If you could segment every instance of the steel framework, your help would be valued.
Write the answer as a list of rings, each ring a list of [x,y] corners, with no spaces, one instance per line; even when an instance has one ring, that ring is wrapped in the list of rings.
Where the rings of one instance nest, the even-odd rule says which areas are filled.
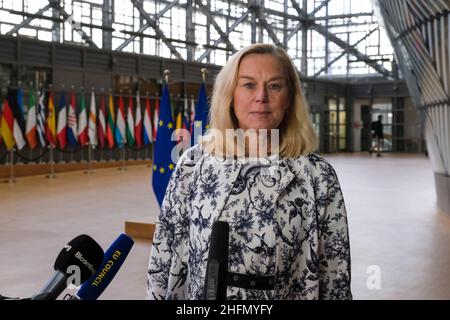
[[[46,41],[82,44],[89,47],[154,55],[186,61],[193,61],[223,65],[229,56],[243,46],[257,42],[268,42],[286,48],[302,75],[312,77],[351,77],[370,74],[386,78],[392,78],[391,64],[393,60],[392,49],[373,12],[371,0],[251,0],[247,1],[195,0],[46,0],[0,0],[0,34],[27,36]]]

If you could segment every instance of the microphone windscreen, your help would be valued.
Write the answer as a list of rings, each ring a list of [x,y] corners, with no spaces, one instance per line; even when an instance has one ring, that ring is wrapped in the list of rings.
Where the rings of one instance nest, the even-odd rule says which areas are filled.
[[[105,253],[103,261],[100,267],[95,274],[91,276],[91,278],[82,285],[77,294],[77,296],[83,300],[96,300],[110,283],[122,265],[135,242],[125,234],[121,234],[108,249]]]
[[[212,227],[210,244],[205,283],[205,290],[204,295],[206,300],[226,300],[228,264],[229,230],[229,224],[224,221],[215,221]]]
[[[228,261],[229,232],[229,224],[224,221],[216,221],[213,225],[211,235],[210,247],[209,252],[208,260],[212,259],[217,260],[222,264]]]
[[[54,269],[69,275],[68,270],[68,266],[78,266],[80,269],[80,282],[83,283],[93,275],[100,266],[104,256],[103,250],[97,242],[88,235],[79,235],[68,243],[61,251],[56,259],[54,266]]]

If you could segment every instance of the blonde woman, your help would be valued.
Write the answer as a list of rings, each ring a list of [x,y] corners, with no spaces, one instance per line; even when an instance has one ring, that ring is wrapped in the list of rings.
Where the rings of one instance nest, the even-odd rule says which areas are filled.
[[[336,173],[328,162],[314,153],[318,142],[309,118],[309,110],[303,95],[296,69],[284,50],[267,44],[253,44],[234,54],[218,75],[213,90],[210,113],[210,130],[200,141],[181,156],[171,177],[157,222],[149,263],[147,299],[203,299],[206,269],[212,226],[215,221],[226,221],[229,225],[229,254],[227,299],[351,299],[350,276],[350,252],[346,211],[343,197]]]

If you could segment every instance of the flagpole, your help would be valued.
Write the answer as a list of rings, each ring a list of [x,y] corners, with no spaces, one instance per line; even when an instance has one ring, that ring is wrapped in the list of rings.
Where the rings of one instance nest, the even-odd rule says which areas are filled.
[[[99,162],[103,162],[103,151],[105,144],[102,145],[104,146],[100,146],[100,157]],[[102,100],[102,95],[104,99],[104,88],[101,88],[101,93],[100,100],[101,102]],[[105,123],[104,134],[105,136],[106,130],[106,120],[105,118]],[[100,101],[99,113],[100,114],[101,103]],[[105,137],[104,136],[103,142],[105,141]],[[105,117],[105,114],[102,116]]]
[[[74,163],[75,161],[73,157],[74,153],[73,150],[73,146],[70,146],[71,150],[72,149],[70,153],[70,163]],[[69,115],[71,111],[71,108],[74,108],[76,111],[76,108],[75,106],[71,106],[71,103],[69,103],[68,106],[67,115]],[[71,85],[72,94],[74,94],[75,96],[74,89],[74,85]],[[67,121],[67,130],[69,130],[70,126],[70,125]],[[81,149],[81,162],[83,159],[83,153]],[[72,133],[75,135],[75,140],[77,137],[77,129],[76,132]],[[75,117],[77,117],[77,115],[75,111]],[[70,145],[70,141],[69,144],[67,145]],[[76,97],[75,98],[76,100]]]
[[[121,149],[122,166],[120,167],[119,168],[120,171],[127,171],[125,157],[125,144]]]
[[[54,150],[55,146],[51,141],[49,145],[50,151],[49,159],[50,167],[50,172],[47,176],[48,179],[53,179],[56,177],[54,173]],[[51,93],[51,91],[53,86],[51,85],[53,84],[49,84],[49,89]],[[56,108],[54,105],[54,109],[53,111],[55,114],[55,118],[56,116]],[[56,143],[57,138],[55,135],[55,145]],[[57,128],[58,127],[55,127],[55,131]],[[55,121],[56,123],[56,120]]]
[[[148,150],[150,143],[147,145],[143,144],[145,145],[144,152],[144,161],[148,159]],[[146,91],[146,101],[150,101],[148,100],[149,98],[149,93],[150,92]],[[151,113],[149,114],[150,122],[151,124]],[[144,117],[143,124],[145,121],[145,110],[144,113]],[[146,108],[145,106],[144,111]],[[153,134],[152,131],[151,134]]]
[[[156,135],[152,145],[152,149],[151,153],[152,157],[152,163],[150,166],[152,169],[153,167],[153,162],[155,159],[155,149],[156,139],[158,136],[158,129],[159,123],[154,123],[154,124],[156,127]],[[158,104],[160,102],[159,99],[159,92],[155,92],[156,98],[158,100]],[[158,121],[159,119],[159,110],[158,112]],[[155,107],[155,113],[156,111],[156,105]],[[168,77],[167,80],[168,81],[169,81]],[[162,92],[161,90],[161,94],[162,96]],[[156,101],[155,102],[156,104]],[[154,118],[153,119],[154,121]]]
[[[202,78],[203,81],[206,85],[206,76],[208,72],[207,68],[201,68]]]
[[[149,158],[151,155],[151,163],[147,166],[153,168],[154,154],[154,145],[156,142],[156,138],[157,132],[152,142],[149,147],[149,150],[151,147],[151,151],[149,153]],[[155,92],[155,97],[154,114],[156,111],[156,102],[159,98],[159,93],[157,92]],[[157,130],[158,126],[158,123],[153,123],[152,131],[153,130]],[[155,119],[155,117],[153,117],[153,122]],[[153,135],[153,132],[152,133]]]
[[[125,135],[127,135],[127,131],[126,129],[128,126],[128,114],[130,106],[129,104],[127,110],[125,117]],[[132,159],[131,155],[131,151],[129,148],[128,150],[128,160]],[[129,98],[133,99],[133,97],[131,97],[133,91],[129,90]],[[128,130],[133,130],[134,132],[134,128],[135,127],[131,128]],[[127,143],[129,143],[128,139],[127,138]],[[124,143],[124,147],[125,149],[125,145]]]
[[[112,149],[110,147],[109,149],[109,162],[113,161],[112,153]],[[114,103],[114,96],[112,94],[112,90],[113,89],[109,88],[109,93]],[[111,128],[113,136],[113,141],[114,139],[114,128]],[[108,98],[108,111],[109,109],[109,96]]]
[[[34,103],[35,111],[35,118],[36,132],[36,136],[38,136],[37,131],[37,118],[39,98],[39,88],[37,83],[36,83],[35,87],[33,82],[31,82],[30,89],[30,93],[32,89],[34,91],[35,99],[35,105]],[[37,142],[36,146],[40,145],[39,144],[39,137],[37,137]],[[38,163],[36,158],[36,162],[35,160],[34,163]]]
[[[58,140],[58,130],[59,114],[60,110],[59,109],[59,104],[62,102],[59,102],[55,107],[56,127],[56,142],[55,146],[60,143]],[[60,148],[59,157],[59,163],[65,163],[65,161],[63,158],[62,148]],[[61,86],[60,97],[59,97],[61,101],[61,98],[62,94],[64,94],[65,86],[65,84],[62,84]],[[67,133],[67,110],[65,105],[64,107],[66,111],[66,135]],[[55,100],[56,102],[56,97]],[[67,147],[67,142],[66,145]]]
[[[169,78],[170,70],[166,69],[164,71],[164,79],[167,85],[168,85],[169,81]]]
[[[25,135],[27,134],[26,130],[27,130],[28,114],[28,110],[29,112],[30,105],[28,105],[27,112],[27,119],[25,121]],[[29,159],[32,159],[33,157],[33,151],[30,146],[29,148],[28,146],[29,152]],[[29,97],[33,89],[33,83],[31,80],[30,84],[29,93]],[[36,114],[36,110],[37,110],[36,106],[36,102],[35,105],[35,116]],[[34,163],[34,161],[28,161],[28,163]],[[37,101],[36,99],[35,102]],[[27,139],[26,137],[25,139]]]
[[[149,146],[146,146],[144,150],[144,160],[147,160],[148,158],[148,150]]]
[[[7,182],[11,184],[11,183],[15,183],[16,181],[14,177],[14,148],[13,146],[10,150],[9,158],[10,166],[10,176]]]
[[[121,140],[119,145],[118,143],[119,149],[120,149],[122,166],[117,169],[121,171],[126,171],[125,164],[125,145],[124,143],[122,147],[119,146],[121,145],[123,141],[123,136],[122,138],[122,142]],[[117,123],[117,119],[119,115],[120,111],[120,105],[119,105],[116,119],[116,123]],[[120,89],[120,98],[118,99],[123,99],[122,93],[122,89]],[[117,128],[116,129],[117,131]],[[126,135],[126,132],[125,133]]]
[[[191,140],[192,142],[192,137],[194,125],[195,119],[195,106],[193,106],[194,99],[194,95],[191,94],[191,98],[190,103],[191,101],[190,110],[191,115],[190,120],[190,128],[189,128],[191,136]]]
[[[170,70],[166,69],[164,71],[164,79],[166,83],[167,87],[168,87],[169,82],[169,78]],[[152,157],[152,163],[151,167],[153,167],[155,156],[155,148],[153,144]],[[161,92],[164,92],[164,87],[163,85],[163,91]],[[154,143],[156,144],[156,139]],[[170,112],[173,112],[171,109]],[[156,126],[159,124],[155,124]],[[171,99],[170,96],[169,99]],[[163,93],[162,94],[163,96]],[[158,97],[157,98],[158,100]]]
[[[84,172],[87,174],[91,174],[95,172],[92,169],[92,164],[91,159],[92,155],[91,154],[92,150],[92,146],[89,142],[88,149],[88,170]]]
[[[52,144],[49,146],[50,150],[50,160],[49,158],[50,166],[50,173],[47,177],[47,178],[52,179],[56,178],[55,177],[54,170],[54,155],[53,153],[54,149],[54,145]]]
[[[22,105],[19,105],[19,115],[20,113],[23,120],[24,118],[24,111],[23,113],[24,108],[23,101],[24,99],[23,94],[23,90],[21,90],[22,94]],[[16,101],[18,101],[18,97],[19,89],[21,89],[22,82],[19,80],[17,82],[17,87],[18,91],[17,92]],[[21,160],[18,156],[17,163],[20,164]],[[24,137],[25,139],[27,138],[25,137]],[[26,121],[25,124],[26,126]]]
[[[42,82],[39,82],[39,84],[37,88],[37,92],[39,92],[39,97],[41,96],[40,94],[41,92],[45,92]],[[41,158],[39,163],[45,163],[45,159],[44,154]],[[43,107],[44,113],[44,117],[43,121],[46,121],[45,114],[45,110]],[[45,124],[43,130],[42,134],[45,136]],[[42,149],[46,148],[46,142],[44,146],[43,147],[42,144],[40,144]]]
[[[95,145],[92,144],[90,140],[89,133],[88,134],[88,170],[84,172],[88,174],[90,174],[94,173],[94,172],[92,168],[92,152],[95,148]],[[91,87],[91,94],[94,93],[95,95],[95,88],[93,87]],[[89,115],[88,119],[90,119],[90,114],[92,106],[90,103],[89,114]],[[88,123],[87,122],[88,128],[88,133],[89,131],[89,124],[90,120],[88,120]],[[94,107],[95,109],[95,104]]]
[[[81,160],[81,162],[84,162],[84,150],[86,146],[87,145],[82,145],[79,136],[78,128],[79,126],[79,121],[78,114],[76,106],[76,102],[74,107],[75,109],[75,116],[77,120],[77,124],[76,129],[77,127],[76,133],[78,142],[80,146]],[[84,90],[84,86],[82,86],[80,87],[81,93],[81,101],[85,101]],[[90,166],[91,157],[90,154],[90,150],[88,150],[88,167],[89,167],[88,171],[91,171]],[[85,102],[84,106],[84,109],[86,113],[87,111],[87,106]]]

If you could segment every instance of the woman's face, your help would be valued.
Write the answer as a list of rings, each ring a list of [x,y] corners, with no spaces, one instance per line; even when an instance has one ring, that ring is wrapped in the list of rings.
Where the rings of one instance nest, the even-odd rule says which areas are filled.
[[[234,112],[238,121],[238,127],[245,130],[250,129],[274,129],[278,128],[283,119],[289,103],[289,94],[285,76],[283,73],[284,69],[281,64],[276,58],[269,54],[250,54],[242,59],[239,68],[237,85],[234,92]]]

